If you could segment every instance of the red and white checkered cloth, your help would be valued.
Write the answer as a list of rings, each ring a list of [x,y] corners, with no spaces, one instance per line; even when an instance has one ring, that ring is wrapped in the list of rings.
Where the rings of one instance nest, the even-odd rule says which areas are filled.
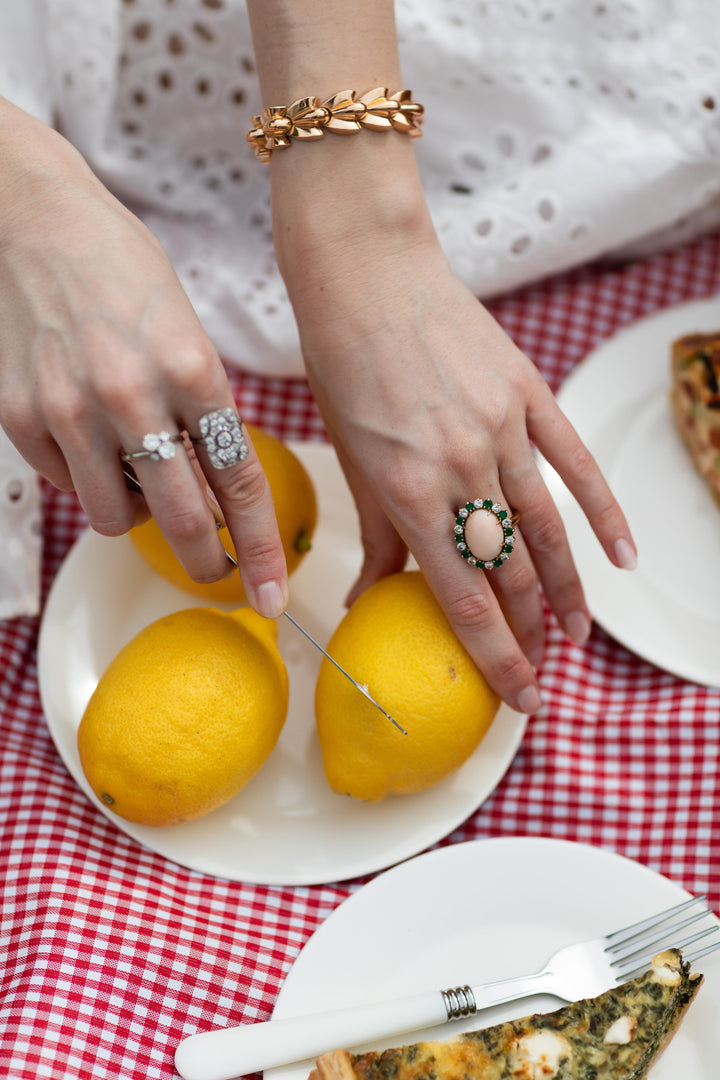
[[[218,880],[177,866],[141,848],[95,810],[67,774],[46,728],[38,696],[36,663],[37,619],[0,623],[0,855],[3,881],[0,941],[0,1075],[15,1080],[171,1080],[174,1051],[181,1037],[199,1029],[267,1018],[285,974],[310,934],[360,882],[298,888],[262,887]],[[580,841],[620,852],[666,875],[693,892],[707,892],[715,910],[720,910],[720,692],[686,683],[637,659],[596,628],[587,646],[576,647],[551,626],[542,680],[547,713],[531,720],[514,764],[489,800],[444,842],[517,834]],[[625,325],[664,306],[720,292],[720,235],[667,254],[624,267],[596,267],[568,275],[494,303],[491,307],[517,343],[536,361],[554,389],[590,349]],[[285,438],[323,438],[322,423],[304,383],[252,379],[236,380],[235,389],[242,416]],[[84,522],[72,495],[45,492],[44,591]]]

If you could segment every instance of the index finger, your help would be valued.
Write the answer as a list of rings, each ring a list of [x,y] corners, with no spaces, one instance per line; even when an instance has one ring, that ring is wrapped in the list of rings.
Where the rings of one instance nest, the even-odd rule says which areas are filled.
[[[637,562],[637,550],[626,518],[594,458],[552,396],[539,410],[528,409],[527,422],[529,435],[541,453],[558,474],[580,506],[609,559],[620,569],[634,569]]]

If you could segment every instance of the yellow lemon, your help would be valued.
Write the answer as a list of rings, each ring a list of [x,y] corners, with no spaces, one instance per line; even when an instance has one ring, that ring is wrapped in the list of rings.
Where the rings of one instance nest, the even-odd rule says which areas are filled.
[[[78,732],[78,747],[83,771],[97,797],[123,819],[146,825],[171,825],[201,817],[230,800],[251,780],[273,750],[287,715],[289,678],[277,647],[277,625],[245,607],[229,614],[210,608],[193,608],[165,616],[144,628],[119,652],[103,674],[84,712]]]
[[[385,577],[361,595],[341,621],[328,644],[328,651],[408,733],[404,735],[329,662],[323,659],[316,688],[315,711],[326,776],[331,790],[373,802],[392,794],[406,794],[424,790],[453,773],[470,757],[490,727],[500,702],[461,644],[420,572],[408,571]]]
[[[317,501],[313,482],[303,464],[290,448],[272,435],[250,424],[245,424],[270,484],[281,539],[288,567],[288,572],[292,574],[310,547],[317,520]],[[174,585],[194,595],[216,602],[244,603],[247,599],[239,573],[219,582],[197,583],[189,576],[175,555],[153,518],[130,530],[130,537],[135,547],[154,571]],[[236,552],[228,530],[224,528],[218,533],[226,549],[235,558]]]

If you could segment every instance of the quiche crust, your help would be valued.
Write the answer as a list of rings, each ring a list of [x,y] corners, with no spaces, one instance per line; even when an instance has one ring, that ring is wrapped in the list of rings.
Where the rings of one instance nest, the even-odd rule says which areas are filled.
[[[696,469],[705,480],[716,502],[720,507],[720,331],[705,334],[695,333],[677,339],[672,345],[670,405],[678,431],[685,444]]]
[[[353,1054],[343,1049],[320,1056],[308,1080],[642,1080],[678,1027],[685,1012],[701,985],[702,975],[692,974],[677,949],[670,949],[656,956],[647,972],[595,998],[580,1000],[551,1013],[531,1015],[441,1041],[421,1042],[382,1051]]]

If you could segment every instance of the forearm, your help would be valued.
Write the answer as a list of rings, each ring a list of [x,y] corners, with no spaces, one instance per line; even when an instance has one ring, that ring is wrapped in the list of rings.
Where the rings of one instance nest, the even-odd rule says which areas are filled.
[[[368,0],[361,6],[348,0],[247,0],[263,100],[267,103],[285,103],[309,94],[324,96],[345,88],[368,89],[377,86],[401,87],[401,78],[393,4],[392,0]]]
[[[383,257],[435,240],[418,174],[412,139],[394,130],[380,133],[363,129],[350,136],[327,133],[324,138],[273,151],[270,163],[276,255],[297,312],[329,293],[337,297],[345,278],[347,287],[356,291],[357,275],[365,278]],[[340,90],[354,90],[359,94],[379,86],[392,92],[404,88],[398,55],[393,5],[389,0],[373,0],[361,10],[344,0],[248,0],[263,102],[268,105],[286,105],[301,96],[316,96],[321,100]]]

